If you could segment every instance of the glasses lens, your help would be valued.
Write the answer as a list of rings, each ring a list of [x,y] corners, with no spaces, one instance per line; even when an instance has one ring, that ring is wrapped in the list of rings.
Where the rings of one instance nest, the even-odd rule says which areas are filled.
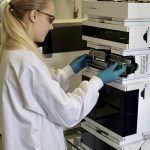
[[[52,23],[54,22],[55,18],[54,16],[51,16],[49,22]]]
[[[54,22],[55,18],[55,16],[51,15],[41,11],[37,10],[39,12],[49,17],[49,23],[52,24]]]

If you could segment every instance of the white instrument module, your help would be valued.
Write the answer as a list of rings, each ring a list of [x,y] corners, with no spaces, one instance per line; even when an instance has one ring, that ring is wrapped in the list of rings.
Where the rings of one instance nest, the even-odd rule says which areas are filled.
[[[89,80],[91,76],[108,67],[112,64],[116,62],[125,66],[126,67],[126,71],[120,78],[113,82],[105,85],[100,91],[100,94],[98,102],[92,111],[87,116],[82,123],[81,142],[82,147],[88,150],[127,150],[131,149],[138,150],[142,149],[147,140],[150,139],[150,66],[150,5],[149,1],[107,1],[85,0],[83,3],[83,12],[87,15],[88,19],[83,22],[82,40],[87,41],[87,46],[90,50],[89,54],[92,58],[92,61],[82,75],[82,80]],[[144,150],[150,150],[150,143],[148,149],[143,149]]]

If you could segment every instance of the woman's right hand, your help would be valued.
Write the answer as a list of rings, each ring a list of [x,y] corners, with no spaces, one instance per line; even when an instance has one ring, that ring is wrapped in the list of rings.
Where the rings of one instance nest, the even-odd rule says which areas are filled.
[[[104,83],[109,83],[115,80],[120,77],[120,75],[124,73],[126,69],[124,65],[120,65],[117,63],[114,64],[110,66],[110,67],[104,70],[99,72],[97,75],[103,82]]]

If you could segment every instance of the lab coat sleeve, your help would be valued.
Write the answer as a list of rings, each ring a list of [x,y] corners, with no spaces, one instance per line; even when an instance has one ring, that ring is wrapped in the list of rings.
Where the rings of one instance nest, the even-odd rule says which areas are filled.
[[[71,127],[77,124],[78,123],[89,113],[96,103],[99,95],[99,90],[103,85],[102,81],[98,78],[99,77],[94,76],[89,80],[91,81],[83,81],[79,87],[75,89],[72,93],[65,93],[63,89],[60,87],[59,83],[51,78],[47,69],[44,64],[40,63],[36,64],[33,64],[29,66],[31,67],[25,69],[19,80],[22,93],[24,98],[25,104],[25,108],[29,111],[31,111],[40,115],[55,123],[59,124],[66,127]]]
[[[61,69],[58,69],[56,72],[56,79],[59,83],[61,87],[64,91],[67,91],[69,89],[70,83],[70,79],[75,75],[73,71],[70,66],[71,65],[67,65],[67,66]]]
[[[141,150],[149,150],[150,148],[150,139],[146,139],[142,145]]]

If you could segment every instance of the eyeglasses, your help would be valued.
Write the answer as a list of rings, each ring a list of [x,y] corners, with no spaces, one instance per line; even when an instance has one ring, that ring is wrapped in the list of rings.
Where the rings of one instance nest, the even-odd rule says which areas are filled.
[[[55,18],[55,16],[51,15],[41,11],[37,10],[35,11],[39,11],[38,12],[45,15],[49,17],[49,23],[52,24],[54,22]]]

